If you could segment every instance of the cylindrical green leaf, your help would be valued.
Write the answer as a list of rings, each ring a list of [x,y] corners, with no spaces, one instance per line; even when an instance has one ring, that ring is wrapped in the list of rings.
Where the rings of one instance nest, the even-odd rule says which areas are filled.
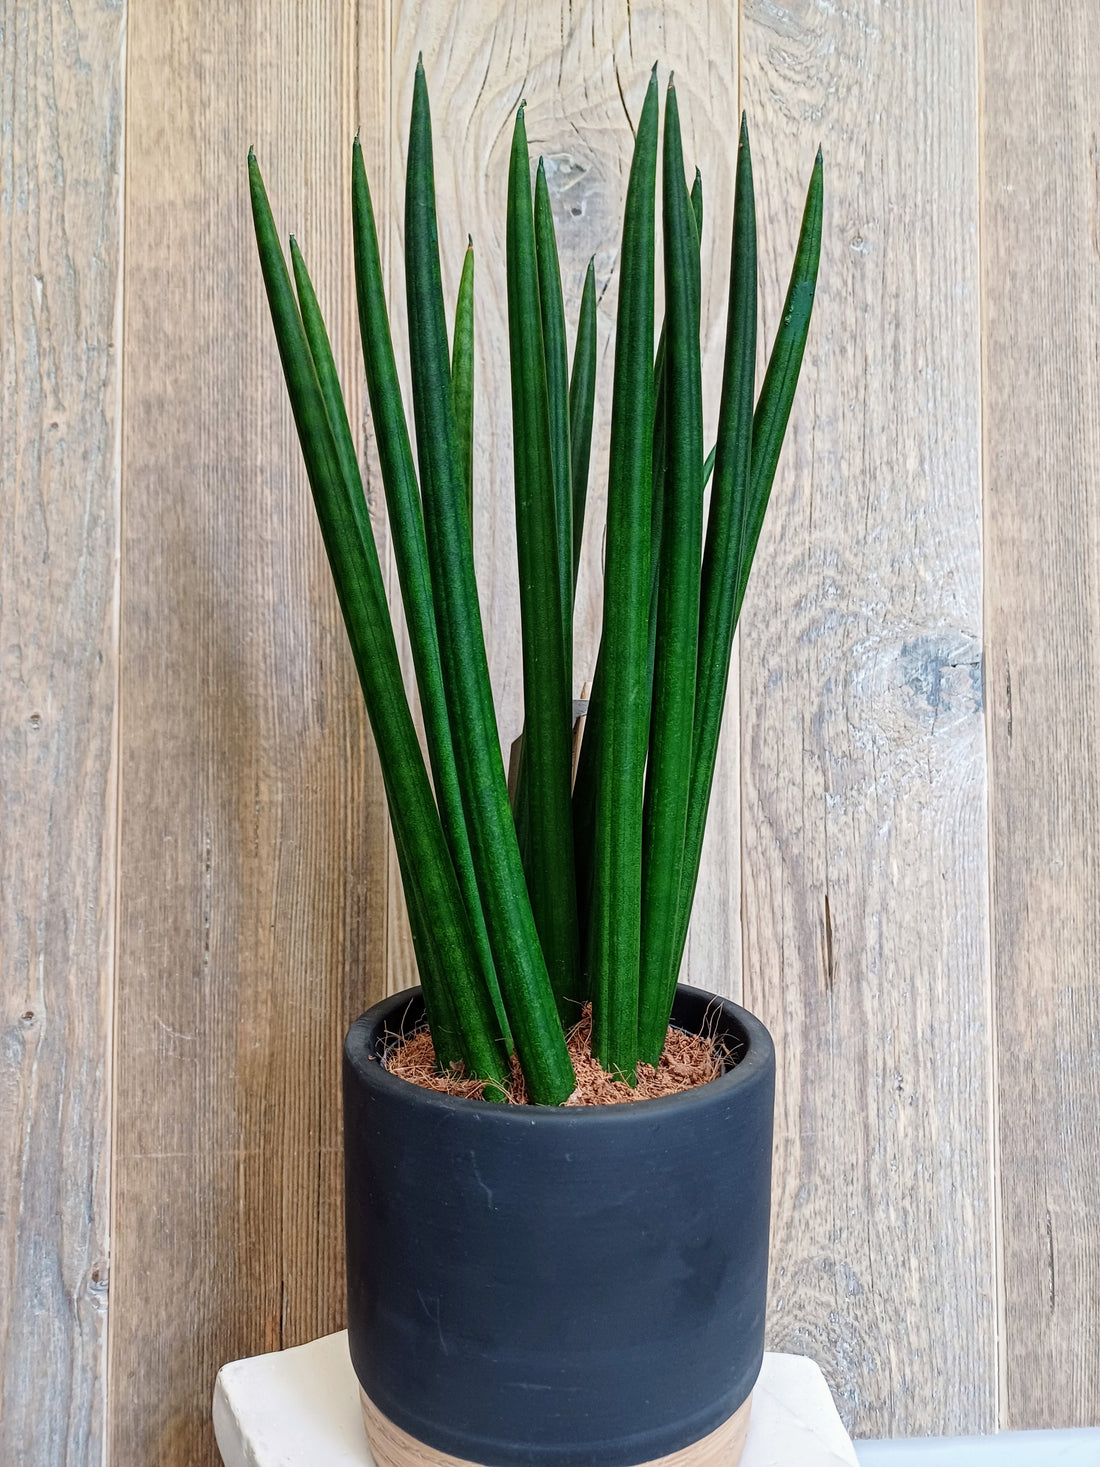
[[[578,930],[581,966],[578,992],[586,998],[591,997],[591,964],[595,949],[590,940],[595,857],[596,801],[598,762],[597,752],[601,745],[601,714],[603,698],[603,682],[600,659],[598,655],[589,692],[588,706],[574,784],[572,804],[574,840],[574,859],[577,894]]]
[[[658,599],[660,576],[661,546],[664,530],[665,487],[667,471],[667,384],[665,378],[665,366],[667,349],[666,322],[662,322],[654,370],[654,416],[651,470],[652,496],[651,507],[650,566],[647,660],[647,710],[652,709],[652,690],[656,652]]]
[[[575,597],[581,550],[590,465],[596,374],[597,334],[594,260],[589,260],[582,293],[569,391],[569,406],[573,555],[573,593]]]
[[[702,580],[699,659],[691,788],[676,944],[681,956],[687,935],[714,772],[734,634],[786,430],[807,338],[819,266],[822,211],[822,163],[819,151],[811,178],[783,314],[754,415],[752,408],[756,339],[756,232],[747,126],[743,117],[739,151],[735,207],[731,289],[719,426]]]
[[[451,371],[452,393],[460,454],[466,487],[467,504],[472,531],[473,497],[474,342],[474,256],[472,239],[468,239],[468,247],[464,258],[455,310]]]
[[[573,1091],[575,1079],[535,926],[509,806],[485,652],[451,393],[446,327],[439,267],[429,107],[422,65],[418,64],[415,80],[407,176],[405,226],[406,270],[415,422],[428,549],[451,729],[474,861],[497,972],[517,1050],[531,1097],[536,1103],[559,1104]]]
[[[664,526],[665,507],[667,404],[667,385],[665,379],[667,317],[662,323],[654,369],[654,389],[655,401],[653,441],[650,576],[649,633],[647,670],[649,707],[652,708],[652,691],[657,640],[658,589],[660,580],[661,548]],[[691,203],[696,223],[696,242],[702,225],[702,190],[701,175],[697,167],[691,195]],[[698,285],[698,265],[696,261],[696,285]]]
[[[652,709],[645,795],[639,1048],[642,1060],[656,1066],[663,1047],[679,955],[675,950],[677,910],[689,793],[699,619],[700,566],[702,545],[702,393],[699,336],[699,244],[695,217],[685,183],[675,87],[670,83],[666,102],[663,161],[663,212],[666,308],[666,356],[664,361],[666,469]]]
[[[636,1080],[638,989],[640,952],[642,807],[648,723],[646,704],[653,409],[654,256],[655,171],[658,133],[657,69],[653,71],[638,127],[626,201],[617,320],[608,492],[605,588],[601,657],[605,689],[597,755],[596,816],[592,919],[589,934],[594,1053],[604,1067]]]
[[[573,585],[573,544],[568,365],[564,310],[556,238],[543,158],[537,168],[534,205],[534,241],[537,270],[536,286],[541,320],[549,428],[549,441],[554,499],[566,681],[572,697]],[[529,181],[525,178],[519,194],[530,200]],[[523,130],[522,106],[516,124],[517,137]],[[523,161],[527,164],[526,135],[523,131]],[[514,146],[513,161],[518,157]]]
[[[521,808],[526,825],[525,870],[535,922],[559,1011],[566,1022],[580,1016],[575,1006],[578,959],[570,793],[572,696],[563,627],[571,631],[572,596],[566,365],[563,316],[544,180],[541,256],[539,260],[532,206],[527,144],[522,104],[516,118],[509,174],[507,225],[507,267],[517,544],[521,611],[525,723],[523,736]],[[548,394],[548,363],[552,368],[554,391]],[[549,341],[543,327],[550,321]]]
[[[400,585],[423,715],[433,779],[442,822],[498,1026],[510,1051],[511,1038],[497,979],[474,868],[455,760],[441,667],[422,510],[390,331],[372,202],[358,137],[352,155],[352,210],[357,301],[364,364]]]
[[[823,207],[823,166],[820,148],[811,175],[797,247],[781,321],[767,366],[753,418],[750,482],[739,549],[737,590],[739,614],[791,412],[809,330],[819,268]]]
[[[503,1046],[493,1041],[488,997],[481,978],[468,921],[438,817],[405,694],[376,549],[360,485],[351,481],[336,445],[335,432],[306,329],[295,298],[255,156],[249,152],[250,191],[259,254],[286,381],[321,528],[379,754],[402,867],[411,894],[410,917],[418,926],[418,959],[430,1022],[438,1024],[445,1048],[451,1042],[449,1012],[451,1006],[462,1027],[463,1056],[471,1072],[499,1082],[507,1075]],[[311,290],[305,303],[325,377],[332,362]],[[429,933],[423,925],[429,914],[434,925]]]

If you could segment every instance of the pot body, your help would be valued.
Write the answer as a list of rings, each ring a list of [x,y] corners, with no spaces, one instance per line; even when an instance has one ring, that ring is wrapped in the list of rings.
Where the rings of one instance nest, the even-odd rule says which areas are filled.
[[[762,1361],[770,1201],[774,1050],[764,1025],[732,1002],[680,984],[672,1021],[684,1030],[716,1032],[741,1059],[719,1079],[668,1098],[585,1108],[516,1107],[450,1098],[400,1080],[377,1062],[389,1035],[412,1031],[424,1018],[419,988],[387,998],[350,1027],[344,1050],[345,1158],[349,1342],[356,1375],[374,1406],[399,1428],[439,1452],[494,1467],[628,1467],[673,1453],[711,1434],[743,1406]]]

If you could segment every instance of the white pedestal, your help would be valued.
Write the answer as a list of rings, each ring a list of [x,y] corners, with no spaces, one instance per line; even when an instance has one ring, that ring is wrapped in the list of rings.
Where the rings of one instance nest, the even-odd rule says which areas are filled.
[[[291,1349],[229,1363],[219,1373],[214,1391],[213,1415],[216,1438],[226,1467],[373,1467],[362,1424],[357,1383],[349,1358],[346,1331]],[[854,1449],[841,1423],[820,1368],[806,1357],[767,1353],[756,1388],[741,1467],[859,1467]]]

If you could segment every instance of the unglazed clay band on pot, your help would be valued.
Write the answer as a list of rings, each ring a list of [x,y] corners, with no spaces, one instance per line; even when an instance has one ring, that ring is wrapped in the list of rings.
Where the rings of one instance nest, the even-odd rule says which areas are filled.
[[[487,1467],[436,1450],[418,1441],[386,1418],[360,1387],[361,1406],[367,1438],[376,1467]],[[661,1457],[639,1465],[639,1467],[736,1467],[741,1458],[747,1433],[751,1406],[751,1395],[729,1419],[700,1441]]]

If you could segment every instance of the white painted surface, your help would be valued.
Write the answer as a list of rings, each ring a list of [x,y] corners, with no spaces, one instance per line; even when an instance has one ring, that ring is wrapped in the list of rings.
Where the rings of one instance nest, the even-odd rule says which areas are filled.
[[[974,1437],[872,1441],[858,1441],[855,1445],[860,1467],[939,1467],[1100,1467],[1100,1428],[1058,1431],[1026,1431]]]
[[[360,1418],[357,1383],[350,1362],[345,1331],[294,1349],[249,1358],[226,1365],[219,1373],[214,1392],[213,1414],[215,1434],[226,1467],[373,1467]],[[816,1363],[800,1356],[767,1354],[754,1396],[749,1432],[740,1467],[859,1467],[857,1457],[837,1414],[825,1381]]]
[[[223,1367],[216,1380],[213,1408],[215,1435],[226,1467],[373,1467],[361,1419],[357,1384],[348,1353],[346,1330],[299,1347],[239,1360]]]

